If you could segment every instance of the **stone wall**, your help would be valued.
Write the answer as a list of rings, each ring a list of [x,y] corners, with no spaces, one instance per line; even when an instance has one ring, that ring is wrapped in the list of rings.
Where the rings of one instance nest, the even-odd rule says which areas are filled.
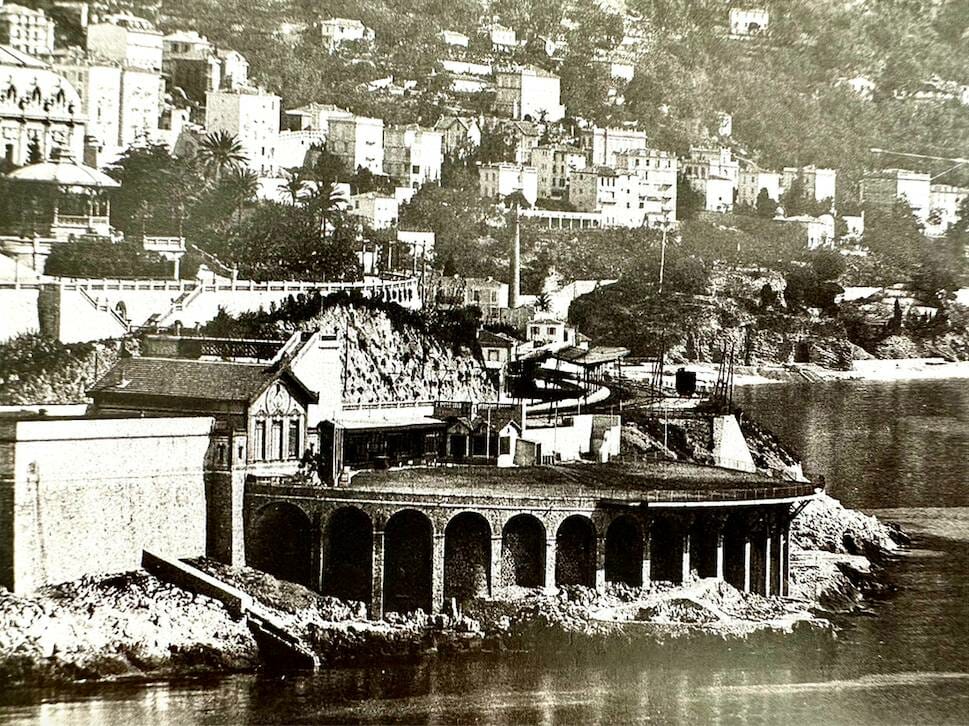
[[[87,575],[112,573],[139,568],[144,547],[175,557],[202,556],[206,550],[206,498],[203,469],[213,419],[200,417],[140,419],[42,418],[0,420],[0,584],[18,592]]]
[[[40,326],[38,300],[39,294],[39,287],[0,287],[0,308],[3,312],[0,316],[0,342],[4,341],[23,333],[37,332]]]

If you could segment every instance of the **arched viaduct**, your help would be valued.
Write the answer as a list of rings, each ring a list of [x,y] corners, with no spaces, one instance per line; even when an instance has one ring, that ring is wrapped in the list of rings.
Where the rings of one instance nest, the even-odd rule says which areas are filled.
[[[675,489],[605,488],[576,483],[572,473],[559,482],[545,470],[516,470],[518,477],[503,476],[484,482],[453,481],[446,470],[430,469],[419,480],[395,481],[396,471],[359,475],[347,489],[322,489],[279,478],[247,481],[244,514],[247,564],[329,595],[367,602],[375,620],[390,611],[436,611],[453,598],[460,602],[478,596],[490,596],[501,586],[552,587],[576,584],[599,588],[612,581],[637,586],[656,580],[681,582],[693,575],[723,579],[742,590],[775,595],[787,594],[789,524],[793,507],[814,495],[814,485],[760,481],[761,486],[729,486]],[[528,472],[542,472],[539,483],[528,483]]]

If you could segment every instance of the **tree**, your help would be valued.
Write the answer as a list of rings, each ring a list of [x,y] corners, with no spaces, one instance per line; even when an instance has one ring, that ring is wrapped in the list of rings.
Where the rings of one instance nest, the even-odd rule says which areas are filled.
[[[846,263],[843,255],[839,252],[835,250],[825,249],[820,249],[811,254],[811,266],[820,281],[828,281],[837,280],[846,271]]]
[[[866,209],[865,226],[862,242],[868,248],[886,278],[910,278],[920,261],[919,252],[924,240],[920,223],[914,215],[910,206],[904,199],[898,199],[890,208],[875,206]]]
[[[246,164],[248,159],[238,138],[223,130],[204,135],[200,142],[197,153],[202,166],[209,178],[218,181],[223,173],[231,168]]]
[[[236,210],[236,222],[241,224],[244,206],[257,195],[259,187],[259,177],[253,172],[243,167],[235,166],[230,168],[219,184],[231,201]]]
[[[685,175],[680,174],[677,178],[676,196],[677,200],[676,211],[676,218],[679,220],[690,220],[696,217],[699,212],[704,210],[705,206],[704,200],[702,194],[695,190]]]
[[[778,207],[778,203],[770,195],[766,188],[761,188],[756,199],[756,211],[759,216],[766,219],[772,219],[776,214]]]
[[[546,313],[550,311],[551,307],[551,299],[547,292],[542,291],[536,298],[536,308],[540,311]]]
[[[307,182],[302,178],[300,170],[296,169],[292,169],[285,172],[285,182],[283,189],[289,197],[292,206],[296,206],[300,201],[302,196],[307,190]]]

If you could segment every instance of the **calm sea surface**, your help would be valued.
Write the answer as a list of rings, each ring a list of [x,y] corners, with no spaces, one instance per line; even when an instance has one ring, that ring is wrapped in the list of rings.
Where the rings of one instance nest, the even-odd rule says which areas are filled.
[[[927,382],[761,386],[740,391],[738,398],[747,411],[789,440],[843,502],[900,522],[914,537],[913,548],[892,569],[899,593],[874,607],[874,616],[854,618],[835,643],[821,647],[792,638],[754,657],[729,650],[693,656],[673,653],[662,662],[546,662],[532,657],[392,666],[384,669],[341,669],[311,677],[281,678],[243,676],[197,681],[83,687],[69,691],[0,693],[0,722],[61,724],[116,723],[240,724],[247,723],[539,723],[622,724],[626,723],[917,724],[969,724],[969,380]]]

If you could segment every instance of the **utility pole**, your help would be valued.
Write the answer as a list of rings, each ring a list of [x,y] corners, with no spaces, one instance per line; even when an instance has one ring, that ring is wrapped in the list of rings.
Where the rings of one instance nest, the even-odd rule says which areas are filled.
[[[933,181],[964,165],[969,164],[969,159],[958,157],[944,157],[911,153],[907,152],[899,152],[878,148],[870,148],[869,151],[874,154],[878,154],[920,159],[924,160],[949,162],[955,165],[934,176],[929,181]]]

